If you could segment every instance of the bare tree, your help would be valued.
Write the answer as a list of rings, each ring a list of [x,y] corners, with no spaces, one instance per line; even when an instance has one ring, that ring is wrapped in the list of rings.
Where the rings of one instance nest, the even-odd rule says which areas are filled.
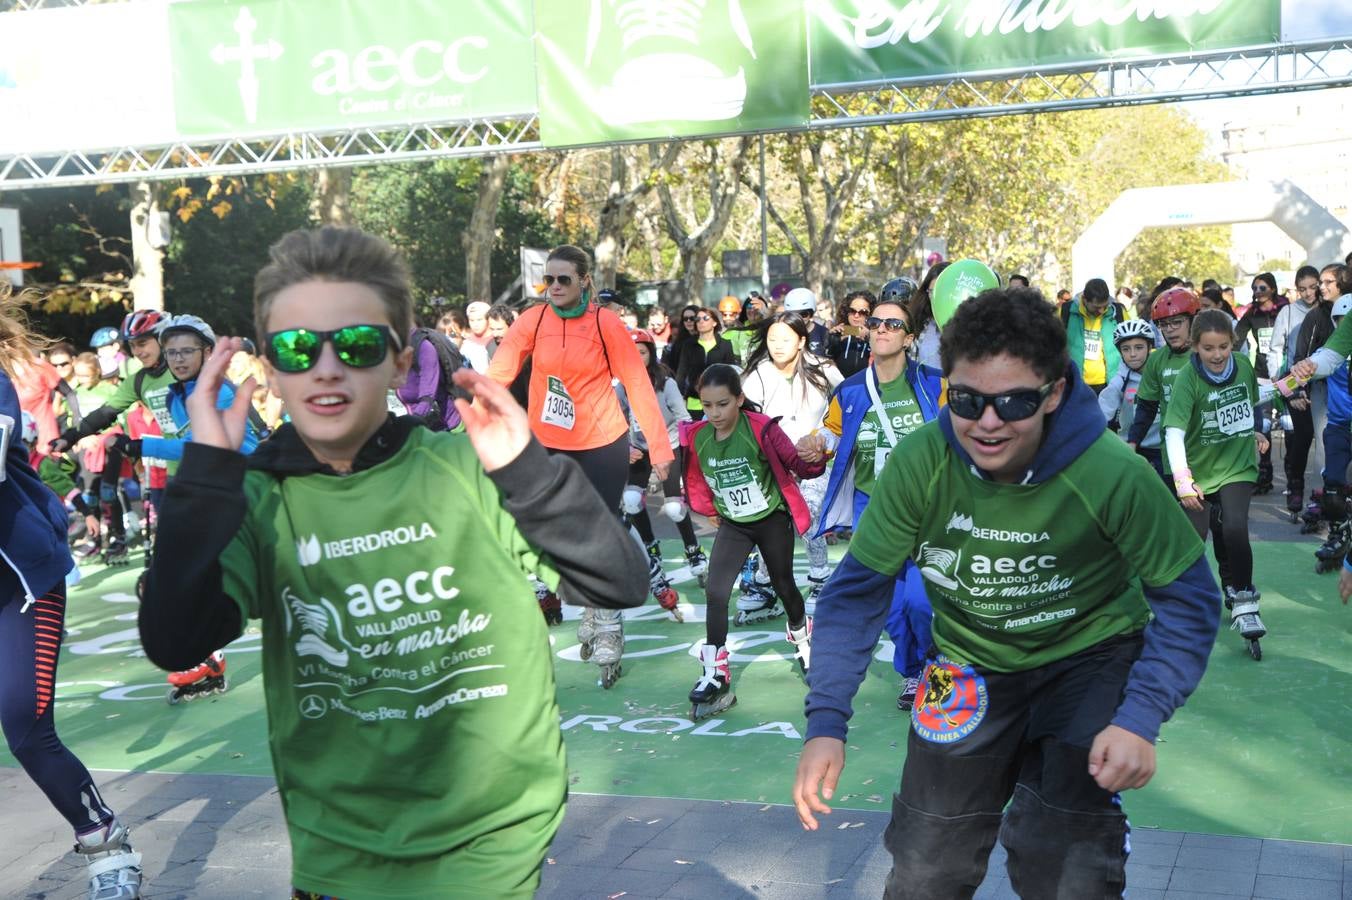
[[[321,225],[331,225],[343,227],[349,227],[355,224],[350,208],[350,198],[352,179],[352,169],[348,167],[325,167],[317,170],[311,204],[311,217]]]
[[[620,263],[623,257],[621,250],[624,237],[634,222],[637,206],[651,191],[657,182],[659,173],[667,171],[680,152],[681,144],[673,142],[666,145],[659,155],[649,155],[646,161],[640,156],[638,148],[630,146],[610,148],[610,175],[605,198],[599,213],[594,253],[595,257],[595,280],[599,288],[613,288]]]
[[[669,179],[659,183],[658,191],[667,233],[676,246],[680,257],[682,293],[687,302],[700,302],[703,295],[706,268],[714,247],[722,237],[732,214],[744,174],[753,137],[744,136],[733,142],[708,141],[691,146],[694,157],[685,168],[691,172],[691,184],[700,176],[707,180],[708,196],[696,203],[694,192],[689,193],[685,211],[679,210]],[[650,155],[657,156],[657,147],[650,147]]]
[[[491,275],[491,258],[496,238],[497,217],[510,165],[510,158],[505,155],[496,155],[485,160],[480,171],[476,201],[467,227],[461,236],[465,253],[466,275],[466,296],[468,300],[492,300]]]

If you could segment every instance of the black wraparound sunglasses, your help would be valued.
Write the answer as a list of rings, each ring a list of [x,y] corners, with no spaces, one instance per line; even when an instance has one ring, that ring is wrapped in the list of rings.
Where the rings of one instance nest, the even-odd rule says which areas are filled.
[[[988,406],[993,406],[997,415],[1002,421],[1009,422],[1024,420],[1034,415],[1054,386],[1053,382],[1034,389],[1024,389],[995,394],[983,394],[960,387],[949,387],[947,394],[948,406],[952,414],[968,420],[975,420],[981,417]]]

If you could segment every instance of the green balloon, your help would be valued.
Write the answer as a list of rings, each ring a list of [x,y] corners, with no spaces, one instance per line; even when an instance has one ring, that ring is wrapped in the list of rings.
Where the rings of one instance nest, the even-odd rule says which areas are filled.
[[[933,285],[931,300],[932,313],[937,324],[941,330],[953,316],[957,308],[962,302],[983,292],[1000,286],[999,277],[985,264],[975,259],[964,259],[952,263],[940,273]]]

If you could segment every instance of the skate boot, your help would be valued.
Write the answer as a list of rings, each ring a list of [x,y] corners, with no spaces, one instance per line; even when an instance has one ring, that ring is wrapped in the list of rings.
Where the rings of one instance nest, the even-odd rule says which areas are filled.
[[[134,851],[128,840],[130,830],[115,819],[107,825],[77,836],[74,851],[88,858],[90,885],[89,900],[135,900],[141,896],[140,890],[142,878],[141,854]]]
[[[1238,631],[1245,640],[1249,651],[1254,660],[1261,660],[1262,654],[1259,639],[1266,635],[1266,629],[1261,620],[1259,613],[1259,605],[1260,593],[1251,588],[1244,590],[1227,589],[1226,605],[1230,609],[1232,629]]]
[[[734,617],[734,626],[744,626],[758,624],[769,621],[784,615],[784,611],[770,585],[763,585],[753,580],[751,589],[742,591],[736,602],[737,611]]]
[[[576,631],[576,637],[580,644],[579,651],[580,658],[584,661],[591,659],[594,649],[594,640],[596,632],[595,625],[595,607],[583,607]]]
[[[561,609],[561,602],[557,595],[553,592],[541,581],[534,579],[534,590],[538,605],[548,626],[560,625],[563,620]]]
[[[918,677],[906,677],[901,691],[898,697],[897,704],[898,709],[904,711],[909,711],[913,708],[918,691],[920,680]]]
[[[790,644],[795,647],[795,657],[805,678],[810,672],[811,637],[813,629],[813,619],[807,615],[799,628],[794,628],[790,625],[786,627],[786,637]]]
[[[595,632],[592,642],[593,649],[592,658],[600,669],[598,684],[605,689],[611,688],[622,674],[621,660],[624,647],[623,623],[620,610],[595,609],[593,623]]]
[[[650,554],[650,590],[654,598],[663,609],[671,613],[674,620],[679,623],[684,621],[683,614],[678,606],[679,600],[679,595],[671,586],[665,575],[662,565],[660,555],[655,558],[650,553],[655,544],[649,546]]]
[[[810,616],[815,614],[815,608],[819,597],[827,581],[827,578],[820,578],[808,575],[809,588],[804,597],[806,613]]]
[[[1324,516],[1324,510],[1326,505],[1324,489],[1316,489],[1311,492],[1310,501],[1300,513],[1300,534],[1307,534],[1317,533],[1323,530]]]
[[[167,679],[171,686],[167,696],[168,703],[173,706],[184,700],[190,701],[214,693],[224,693],[228,688],[225,657],[222,652],[216,651],[206,661],[191,669],[168,674]]]
[[[706,644],[699,653],[703,672],[688,695],[692,705],[690,719],[696,721],[716,715],[736,704],[736,695],[732,692],[728,659],[728,652],[725,646],[714,647]]]
[[[1328,536],[1324,544],[1315,551],[1316,561],[1316,574],[1322,574],[1339,569],[1352,544],[1352,525],[1345,519],[1330,524]]]
[[[700,546],[685,547],[685,555],[691,574],[696,577],[698,585],[703,590],[707,585],[708,560]]]
[[[118,566],[125,565],[129,562],[127,546],[124,537],[117,535],[112,535],[102,550],[101,560],[104,565],[111,566]]]
[[[1304,492],[1302,481],[1289,480],[1285,498],[1286,509],[1292,523],[1299,523],[1304,509],[1302,499]]]
[[[99,535],[88,535],[86,539],[75,547],[72,552],[80,560],[88,559],[100,554],[102,549],[102,543]]]

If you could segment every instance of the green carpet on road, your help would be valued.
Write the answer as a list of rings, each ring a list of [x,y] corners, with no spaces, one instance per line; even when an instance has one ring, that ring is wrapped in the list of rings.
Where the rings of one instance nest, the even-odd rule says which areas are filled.
[[[1312,542],[1256,544],[1256,573],[1270,636],[1263,641],[1264,661],[1252,662],[1237,635],[1225,628],[1218,637],[1205,679],[1187,706],[1165,728],[1158,746],[1159,773],[1146,789],[1125,795],[1126,808],[1135,827],[1352,844],[1352,611],[1338,603],[1335,576],[1313,574]],[[703,597],[680,559],[667,562],[682,599],[687,622],[678,625],[651,602],[628,618],[624,676],[609,692],[596,685],[596,666],[579,660],[572,611],[567,622],[551,630],[573,790],[588,793],[787,803],[802,733],[804,686],[782,635],[783,621],[732,630],[733,675],[738,704],[716,719],[691,724],[686,695],[700,671],[695,655],[703,634]],[[72,592],[66,642],[60,664],[58,727],[63,740],[94,769],[270,775],[256,627],[228,649],[230,689],[226,695],[169,707],[164,676],[141,656],[135,629],[134,566],[118,570],[88,567],[84,582]],[[856,700],[847,761],[836,805],[846,809],[888,810],[904,754],[907,719],[894,707],[899,681],[890,664],[890,645],[883,643]],[[0,746],[0,765],[16,765]]]

